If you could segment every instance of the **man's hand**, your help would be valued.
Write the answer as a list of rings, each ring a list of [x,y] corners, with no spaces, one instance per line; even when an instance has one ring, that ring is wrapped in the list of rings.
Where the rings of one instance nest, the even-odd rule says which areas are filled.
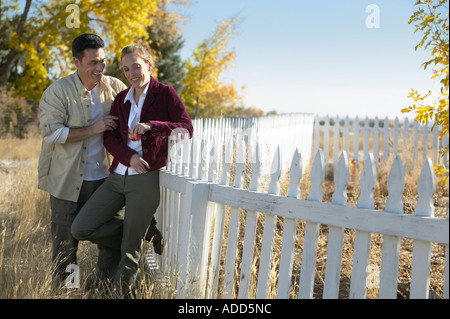
[[[130,167],[134,169],[139,174],[148,172],[149,168],[150,170],[150,165],[141,157],[137,154],[135,154],[131,157],[130,162]]]
[[[94,133],[94,135],[102,133],[107,130],[113,130],[117,128],[117,123],[115,122],[118,118],[118,117],[110,115],[104,115],[98,119],[91,127]]]
[[[66,140],[66,144],[80,141],[88,138],[95,135],[100,134],[107,130],[113,130],[118,127],[115,121],[119,118],[114,116],[108,115],[104,115],[98,119],[93,125],[85,127],[79,128],[70,128],[68,136]]]

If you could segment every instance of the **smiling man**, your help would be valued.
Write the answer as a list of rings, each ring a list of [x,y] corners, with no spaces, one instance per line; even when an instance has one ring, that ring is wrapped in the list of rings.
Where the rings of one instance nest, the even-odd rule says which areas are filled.
[[[43,137],[42,148],[38,166],[39,182],[38,187],[50,193],[51,217],[51,227],[53,246],[52,257],[55,267],[54,285],[59,286],[65,283],[66,267],[71,264],[76,264],[77,240],[73,238],[70,230],[72,222],[79,210],[108,175],[109,161],[103,146],[103,132],[116,128],[116,117],[109,115],[114,98],[121,91],[126,89],[126,85],[116,78],[103,75],[105,64],[104,42],[99,36],[92,34],[84,34],[73,40],[72,47],[73,61],[78,71],[56,81],[44,91],[40,103],[40,129]],[[100,278],[107,276],[113,271],[120,254],[107,247],[99,247],[98,265]],[[118,219],[116,225],[117,231],[121,231],[122,221]]]

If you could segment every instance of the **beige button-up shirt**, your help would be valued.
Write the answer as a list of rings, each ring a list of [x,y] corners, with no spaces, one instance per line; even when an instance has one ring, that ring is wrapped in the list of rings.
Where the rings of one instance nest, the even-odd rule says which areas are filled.
[[[48,192],[55,197],[62,199],[76,202],[83,182],[87,159],[88,139],[66,144],[49,144],[43,140],[38,166],[38,187]],[[91,126],[91,97],[79,78],[77,72],[56,81],[45,90],[40,101],[40,130],[43,137],[48,136],[61,127],[78,128]],[[109,114],[115,96],[127,87],[118,79],[103,75],[100,85],[100,99],[102,106],[103,114]],[[104,156],[106,162],[108,157]]]

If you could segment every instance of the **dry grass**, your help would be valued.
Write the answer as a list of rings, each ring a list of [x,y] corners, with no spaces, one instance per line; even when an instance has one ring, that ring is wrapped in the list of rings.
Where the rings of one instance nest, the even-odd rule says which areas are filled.
[[[411,278],[412,252],[413,241],[407,238],[401,238],[397,299],[409,298],[409,293]],[[443,298],[445,260],[445,245],[433,243],[432,248],[430,288],[430,298]],[[355,230],[345,228],[341,272],[339,298],[349,298]],[[328,232],[329,226],[320,224],[316,263],[316,269],[313,298],[322,298],[324,284],[327,253]],[[276,298],[283,230],[284,218],[277,218],[271,271],[270,276],[269,298]],[[290,295],[290,298],[297,298],[298,294],[305,227],[305,221],[298,221]],[[417,186],[420,170],[407,170],[405,177],[405,189],[403,194],[404,214],[414,214],[416,204],[418,199]],[[387,183],[392,160],[376,168],[377,182],[374,193],[375,209],[384,210],[386,201],[388,197]],[[264,224],[264,214],[258,214],[258,221],[251,278],[249,297],[254,299],[256,295],[257,282]],[[239,227],[239,236],[232,298],[237,297],[239,289],[239,279],[245,229],[246,211],[242,209]],[[435,216],[441,218],[448,218],[449,200],[449,184],[442,185],[438,183],[436,192],[434,196]],[[355,174],[351,175],[347,191],[348,200],[347,205],[356,206],[360,194],[359,177],[363,167],[351,167],[356,164],[350,161],[350,169]],[[383,237],[381,234],[371,234],[371,247],[369,264],[381,268],[381,257]],[[329,169],[322,188],[323,194],[323,202],[331,203],[332,196],[334,192],[333,171]],[[300,198],[307,200],[310,186],[310,167],[303,174],[300,184]],[[280,179],[280,195],[285,196],[289,186],[289,177],[288,173]],[[225,256],[227,248],[227,240],[224,235],[222,250],[220,277],[223,281],[224,272]],[[367,298],[373,299],[378,297],[378,288],[372,288],[367,290]],[[230,208],[226,209],[224,234],[228,233]],[[251,168],[247,167],[245,179],[247,185],[251,175]],[[269,178],[263,181],[263,191],[267,191]],[[218,297],[222,297],[221,285],[219,281]]]
[[[1,262],[0,285],[0,298],[33,298],[46,297],[50,282],[46,269],[50,268],[48,261],[50,257],[50,248],[49,244],[50,236],[50,219],[48,201],[48,197],[37,189],[37,160],[40,150],[40,144],[37,138],[30,135],[27,139],[21,140],[9,137],[0,141],[0,149],[1,158],[0,167],[0,194],[1,244],[0,255]]]
[[[97,258],[97,250],[96,246],[87,242],[81,242],[78,254],[78,261],[80,269],[80,289],[55,289],[52,285],[52,277],[50,216],[49,195],[37,188],[37,163],[41,146],[41,139],[37,131],[33,131],[24,139],[9,137],[0,140],[0,243],[0,299],[9,298],[103,298],[107,297],[102,290],[97,290],[86,293],[86,281],[94,271]],[[173,292],[158,285],[147,276],[142,276],[136,294],[136,298],[173,298]],[[144,263],[140,270],[144,272]]]
[[[0,298],[103,298],[104,294],[98,293],[89,294],[85,292],[85,279],[89,277],[95,267],[97,250],[94,245],[84,242],[80,244],[78,257],[81,274],[81,289],[56,290],[52,288],[51,268],[50,213],[48,194],[37,189],[37,161],[40,151],[41,139],[35,130],[22,140],[10,137],[0,140],[0,237]],[[444,245],[433,244],[431,277],[430,286],[432,298],[442,298],[445,251]],[[402,239],[399,275],[398,298],[405,298],[409,297],[409,286],[411,271],[412,241],[408,239]],[[342,264],[340,298],[348,298],[351,274],[354,233],[353,229],[345,231]],[[326,257],[327,253],[328,227],[322,224],[318,243],[314,298],[322,298],[323,291]],[[305,222],[299,221],[297,225],[297,236],[296,240],[291,293],[292,298],[297,298],[305,226]],[[163,287],[143,275],[136,298],[174,298],[174,291],[169,287]],[[278,217],[276,230],[269,297],[275,297],[284,221]],[[413,213],[418,197],[416,189],[419,172],[408,172],[406,176],[406,185],[403,197],[404,213]],[[258,224],[254,252],[250,297],[255,297],[262,235],[264,222],[264,214],[258,214]],[[379,167],[377,173],[378,178],[375,193],[375,209],[383,209],[388,196],[386,184],[390,165]],[[448,218],[448,185],[438,185],[434,200],[436,217]],[[369,263],[380,266],[382,243],[382,234],[372,234],[371,254]],[[348,189],[348,205],[356,206],[359,193],[359,188],[356,175],[350,182]],[[330,202],[334,189],[331,171],[323,185],[323,202]],[[305,170],[301,182],[301,198],[307,199],[310,186],[309,170]],[[235,278],[239,278],[243,240],[239,240],[235,273]],[[280,194],[285,195],[289,184],[289,176],[284,176],[280,184]],[[246,212],[242,210],[239,231],[240,239],[244,237]],[[227,242],[224,237],[221,262],[222,276]],[[369,289],[367,298],[378,298],[378,289]],[[235,282],[233,296],[237,296],[239,287]],[[227,209],[225,227],[228,227],[229,209]],[[269,180],[265,180],[262,188],[267,188]],[[177,278],[167,278],[175,282]],[[247,175],[246,184],[250,181]],[[222,296],[219,290],[218,297]]]

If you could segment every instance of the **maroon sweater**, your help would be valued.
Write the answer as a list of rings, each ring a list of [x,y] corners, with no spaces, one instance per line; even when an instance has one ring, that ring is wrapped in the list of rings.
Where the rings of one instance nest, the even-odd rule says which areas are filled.
[[[176,132],[189,132],[191,139],[193,132],[193,128],[191,120],[182,102],[173,87],[159,83],[152,77],[143,106],[140,119],[140,123],[145,122],[151,122],[151,130],[141,136],[143,157],[150,166],[150,171],[156,170],[167,165],[168,143],[168,138],[174,129],[181,129]],[[116,95],[110,114],[118,117],[118,127],[113,131],[104,131],[104,146],[114,158],[109,171],[113,172],[116,168],[119,162],[128,167],[131,157],[137,152],[127,146],[128,132],[128,121],[131,105],[130,101],[123,102],[130,88],[130,87]]]

